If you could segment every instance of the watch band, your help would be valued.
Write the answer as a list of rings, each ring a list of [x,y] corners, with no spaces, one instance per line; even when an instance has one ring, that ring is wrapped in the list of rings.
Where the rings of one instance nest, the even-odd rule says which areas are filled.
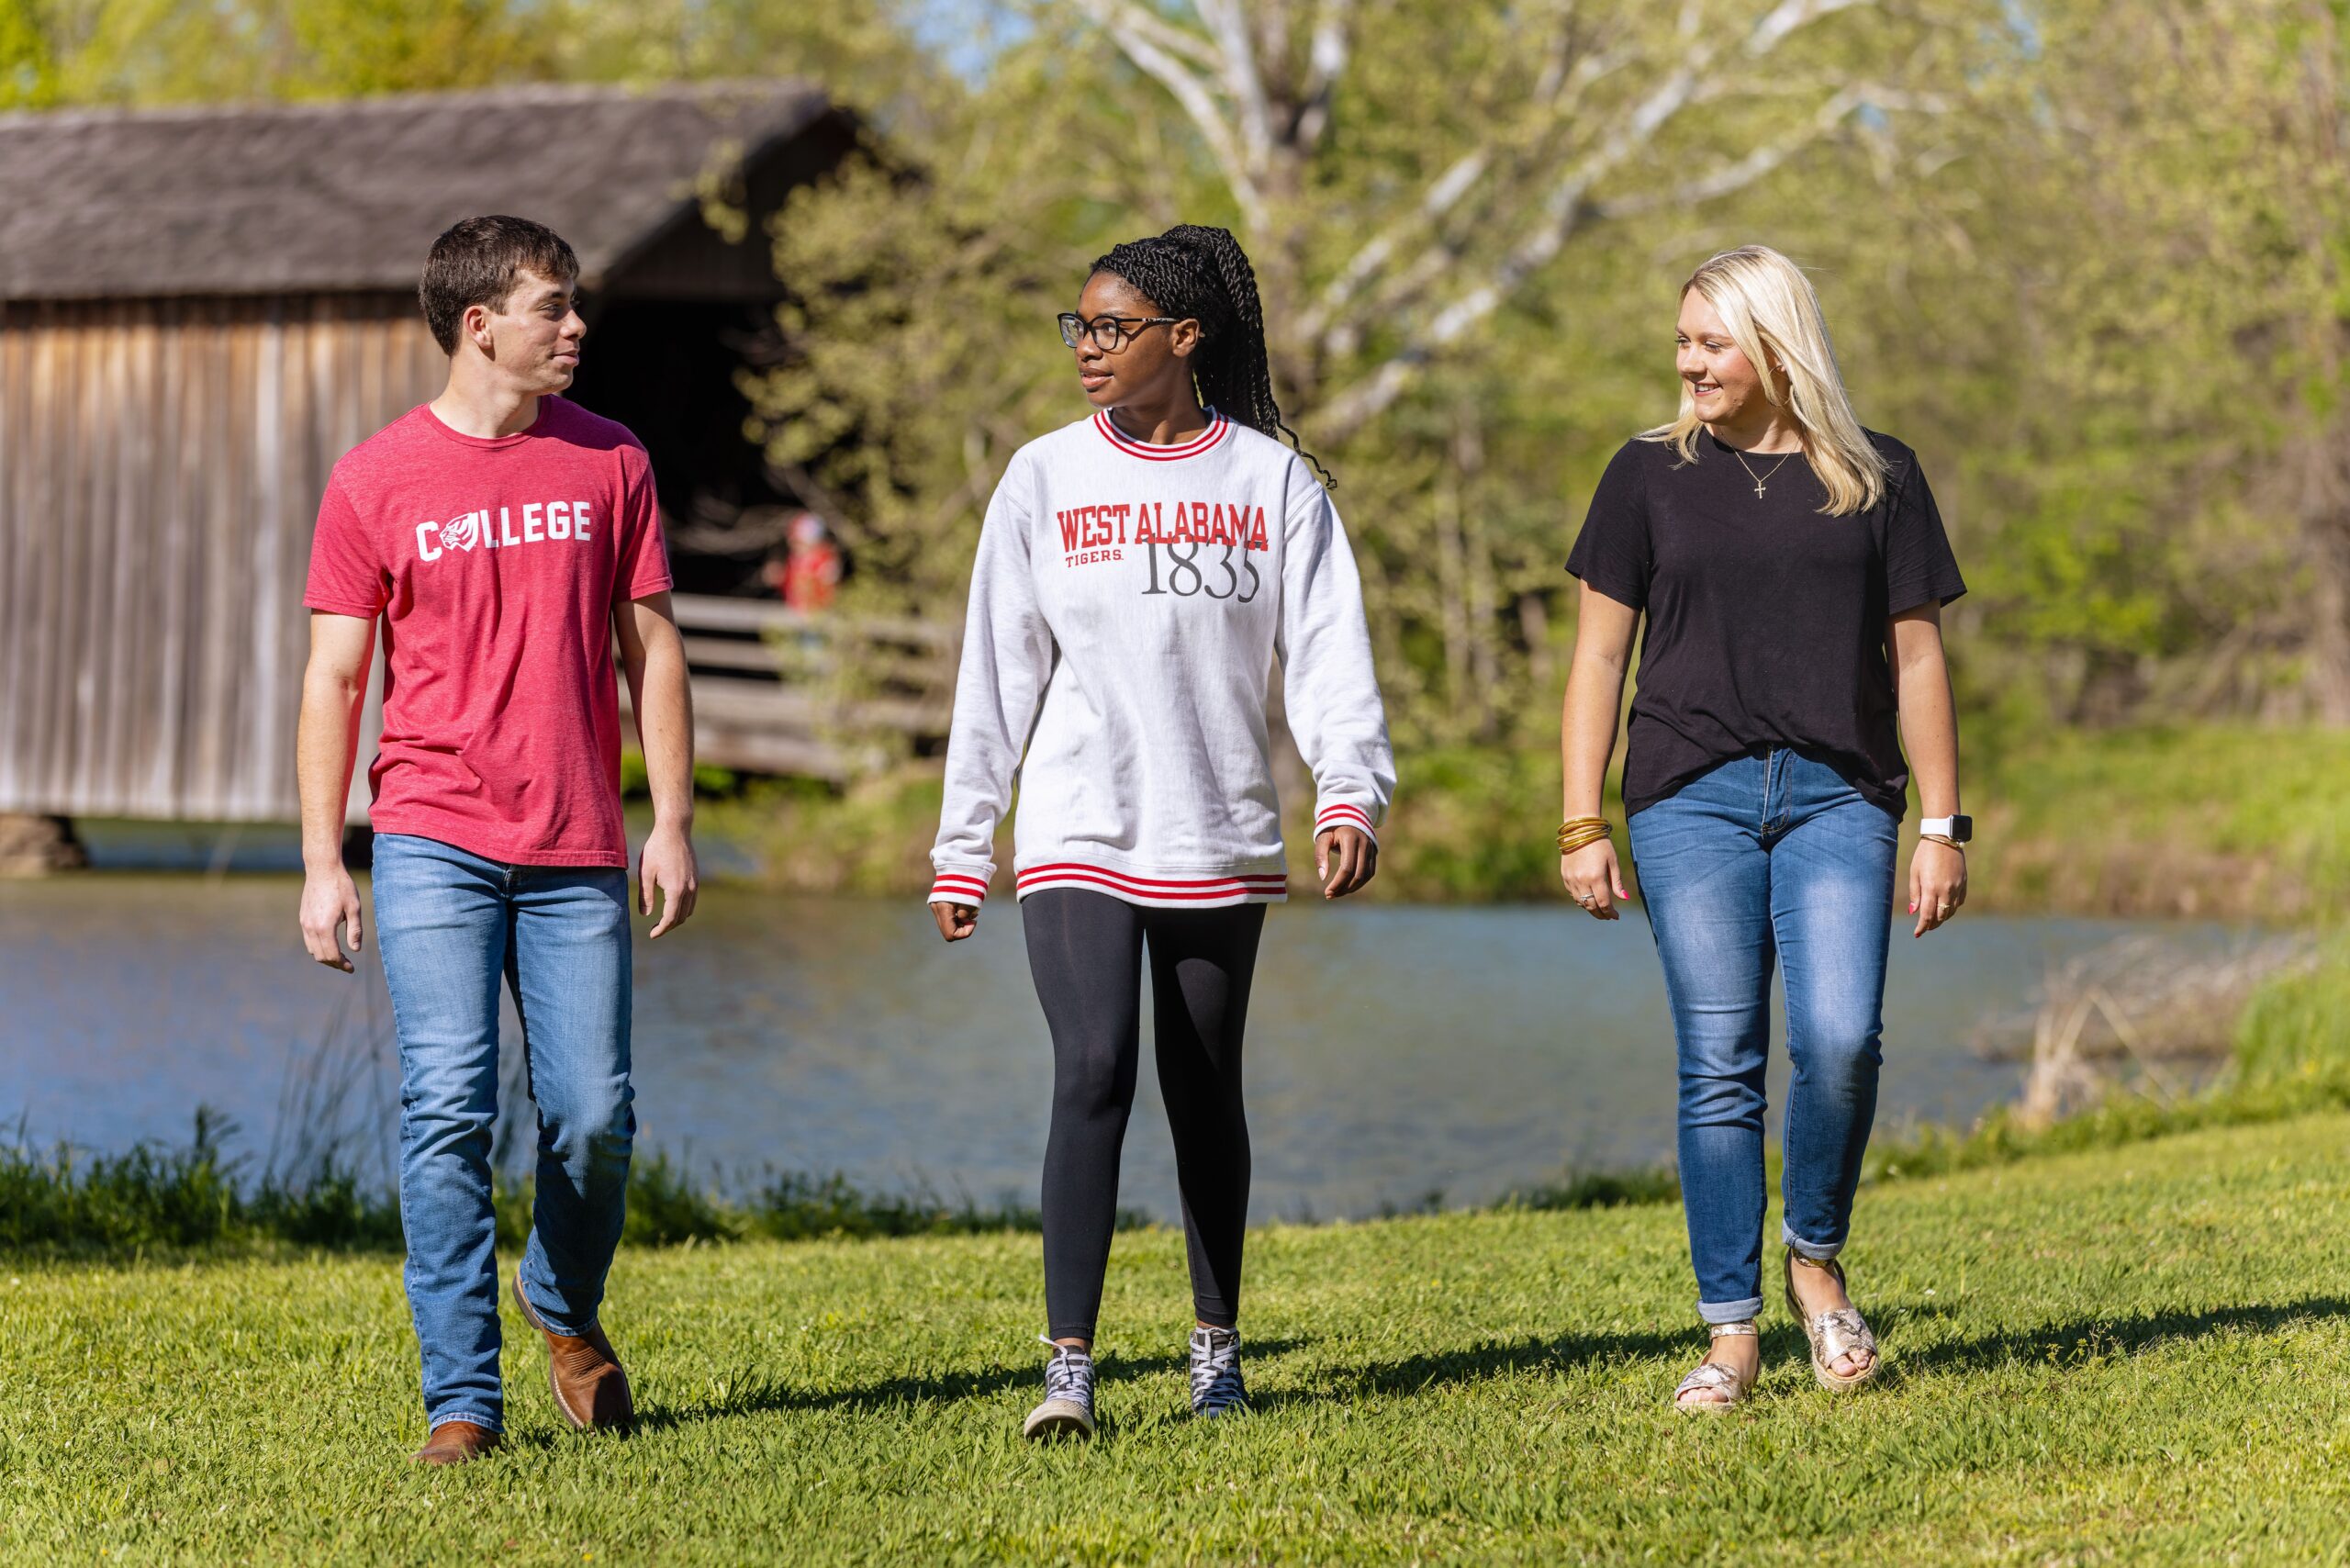
[[[1964,814],[1954,814],[1950,816],[1920,819],[1919,833],[1923,835],[1945,837],[1962,845],[1970,842],[1972,837],[1972,818]]]

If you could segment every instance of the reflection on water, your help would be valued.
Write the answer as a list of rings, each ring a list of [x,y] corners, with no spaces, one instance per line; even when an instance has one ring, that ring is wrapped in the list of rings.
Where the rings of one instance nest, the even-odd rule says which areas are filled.
[[[1271,911],[1247,1045],[1258,1216],[1360,1214],[1440,1190],[1449,1202],[1479,1201],[1561,1170],[1655,1163],[1672,1151],[1672,1045],[1655,958],[1642,921],[1604,925],[1559,908],[1304,907]],[[1033,1200],[1045,1129],[1050,1058],[1011,900],[989,906],[974,940],[947,948],[918,902],[775,897],[720,887],[704,892],[695,921],[655,945],[638,941],[635,1062],[643,1141],[736,1179],[764,1167],[845,1171],[867,1186],[932,1185]],[[33,1139],[116,1149],[143,1137],[184,1140],[199,1102],[237,1117],[258,1155],[278,1116],[290,1061],[312,1051],[340,1015],[347,1038],[375,1041],[377,1068],[344,1102],[381,1158],[395,1114],[387,1006],[371,947],[353,979],[313,966],[299,949],[294,879],[97,875],[0,886],[0,1117],[23,1119]],[[2018,1068],[1977,1059],[1967,1040],[1978,1017],[2023,1003],[2051,965],[2146,924],[1968,916],[1922,943],[1897,932],[1889,987],[1881,1127],[1909,1119],[1963,1121],[2016,1089]],[[1124,1200],[1163,1215],[1175,1213],[1172,1158],[1152,1074],[1146,1070],[1127,1151]],[[2172,935],[2220,947],[2228,933],[2206,926]]]

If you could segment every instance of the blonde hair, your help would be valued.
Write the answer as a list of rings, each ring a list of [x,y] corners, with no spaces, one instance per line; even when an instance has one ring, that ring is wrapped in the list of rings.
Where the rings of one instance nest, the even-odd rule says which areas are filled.
[[[1861,427],[1841,377],[1816,292],[1803,272],[1785,255],[1766,246],[1750,245],[1718,253],[1697,268],[1684,286],[1680,298],[1695,290],[1726,323],[1731,340],[1754,365],[1773,405],[1790,408],[1799,426],[1802,451],[1829,494],[1828,515],[1843,515],[1865,510],[1882,498],[1886,478],[1886,462]],[[1670,443],[1684,463],[1696,460],[1695,438],[1702,426],[1692,392],[1684,381],[1677,419],[1640,433],[1640,439]],[[1784,368],[1786,386],[1784,397],[1770,371],[1774,364]]]

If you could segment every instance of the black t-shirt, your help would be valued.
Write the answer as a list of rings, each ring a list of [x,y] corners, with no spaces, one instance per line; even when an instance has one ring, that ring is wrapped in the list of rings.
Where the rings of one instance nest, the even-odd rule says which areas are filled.
[[[1908,774],[1898,740],[1886,623],[1890,615],[1931,602],[1949,603],[1965,591],[1932,496],[1913,452],[1894,438],[1869,432],[1890,470],[1878,505],[1856,514],[1826,515],[1826,490],[1803,455],[1741,454],[1704,432],[1686,465],[1668,443],[1634,440],[1619,450],[1601,479],[1566,569],[1595,589],[1645,614],[1646,625],[1629,725],[1624,787],[1628,813],[1639,812],[1722,761],[1777,746],[1826,761],[1897,819],[1903,813]]]

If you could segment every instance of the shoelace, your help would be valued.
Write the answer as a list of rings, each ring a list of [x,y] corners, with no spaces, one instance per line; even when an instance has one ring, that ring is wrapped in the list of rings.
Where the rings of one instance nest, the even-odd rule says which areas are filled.
[[[1091,1409],[1094,1367],[1090,1352],[1076,1347],[1060,1345],[1045,1335],[1038,1338],[1052,1350],[1046,1368],[1046,1394],[1047,1401],[1066,1400]]]
[[[1239,1364],[1239,1337],[1235,1330],[1202,1327],[1195,1328],[1191,1340],[1191,1386],[1192,1409],[1198,1413],[1207,1414],[1247,1407],[1248,1396]]]

